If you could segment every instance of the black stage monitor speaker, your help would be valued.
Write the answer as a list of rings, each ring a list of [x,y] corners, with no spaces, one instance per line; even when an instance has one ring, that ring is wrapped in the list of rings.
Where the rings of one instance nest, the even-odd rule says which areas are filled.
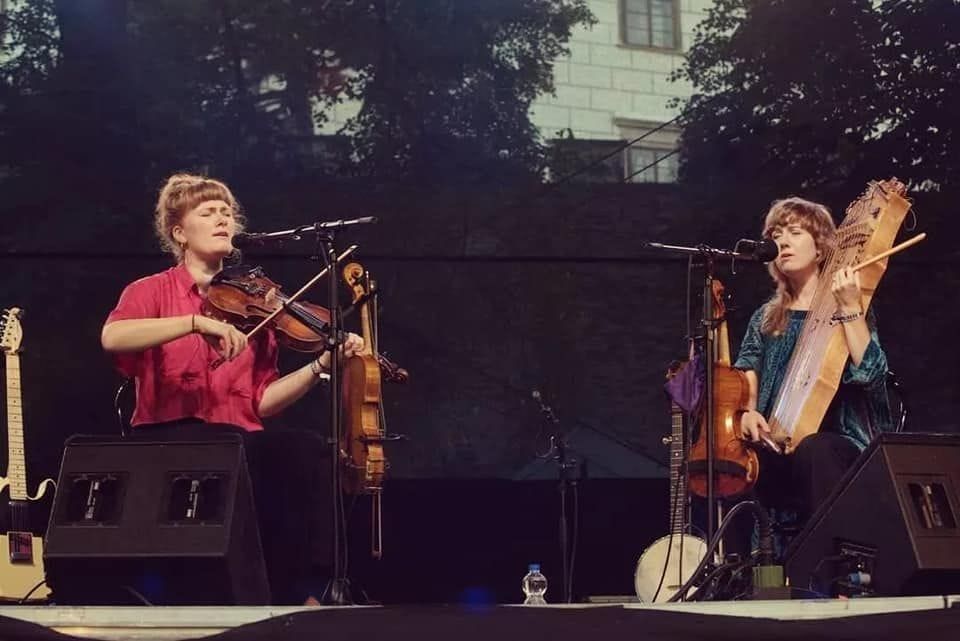
[[[866,449],[847,473],[837,488],[792,542],[786,552],[786,570],[792,586],[816,591],[822,594],[861,593],[891,596],[960,593],[960,434],[882,434]]]
[[[89,605],[140,602],[169,605],[269,605],[270,595],[242,439],[239,435],[220,434],[194,440],[123,440],[76,436],[67,441],[59,476],[58,487],[46,536],[44,559],[47,580],[56,603]]]

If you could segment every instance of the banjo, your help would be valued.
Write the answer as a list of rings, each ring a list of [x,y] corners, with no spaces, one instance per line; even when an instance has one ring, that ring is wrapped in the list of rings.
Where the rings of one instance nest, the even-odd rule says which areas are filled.
[[[676,403],[671,401],[671,436],[663,438],[670,446],[670,468],[669,513],[670,533],[658,539],[643,552],[636,566],[634,580],[636,595],[642,602],[657,603],[668,601],[689,579],[706,553],[706,543],[700,538],[688,533],[688,497],[687,476],[683,469],[684,451],[684,412]],[[677,370],[672,370],[667,378],[674,376]],[[696,588],[691,588],[687,594],[693,594]]]

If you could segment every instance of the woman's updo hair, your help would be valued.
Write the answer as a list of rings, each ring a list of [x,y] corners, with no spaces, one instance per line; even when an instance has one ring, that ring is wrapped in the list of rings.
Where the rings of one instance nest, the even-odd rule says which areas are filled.
[[[183,260],[183,248],[172,238],[172,229],[182,223],[184,215],[206,201],[221,200],[225,202],[233,209],[237,233],[243,230],[245,221],[238,203],[229,189],[223,182],[203,176],[181,173],[169,177],[160,191],[155,210],[155,230],[162,249],[174,256],[178,263]]]

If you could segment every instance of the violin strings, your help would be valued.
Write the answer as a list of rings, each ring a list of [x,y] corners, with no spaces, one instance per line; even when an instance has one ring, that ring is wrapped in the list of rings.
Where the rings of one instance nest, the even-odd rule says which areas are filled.
[[[302,317],[306,317],[310,322],[315,323],[320,327],[325,327],[329,325],[329,321],[325,320],[318,316],[308,308],[302,305],[298,301],[289,302],[289,298],[286,295],[277,293],[277,296],[280,301],[284,303],[284,307],[296,310],[296,317],[302,321]]]

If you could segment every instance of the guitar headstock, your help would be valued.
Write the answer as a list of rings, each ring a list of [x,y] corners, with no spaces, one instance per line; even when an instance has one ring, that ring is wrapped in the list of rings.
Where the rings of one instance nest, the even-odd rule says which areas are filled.
[[[6,354],[13,355],[18,353],[22,342],[22,327],[20,321],[23,314],[23,309],[15,308],[6,309],[0,317],[0,347]]]

